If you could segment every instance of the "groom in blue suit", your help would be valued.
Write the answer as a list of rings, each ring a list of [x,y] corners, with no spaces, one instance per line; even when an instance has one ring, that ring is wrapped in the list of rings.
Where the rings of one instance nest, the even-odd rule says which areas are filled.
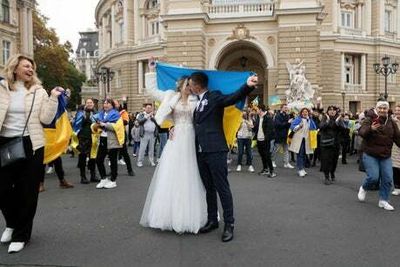
[[[189,85],[193,93],[199,96],[199,101],[194,113],[194,121],[197,157],[200,174],[206,190],[208,220],[205,226],[200,229],[200,233],[207,233],[219,227],[218,218],[217,193],[218,193],[224,212],[223,214],[225,225],[222,237],[222,242],[230,242],[233,238],[234,223],[233,210],[233,200],[227,176],[227,158],[228,148],[223,129],[223,122],[224,108],[231,105],[245,98],[250,92],[254,90],[258,82],[257,76],[252,76],[248,78],[247,83],[234,93],[229,95],[223,95],[218,91],[210,91],[207,89],[208,83],[208,78],[206,74],[202,72],[195,72],[190,76]]]

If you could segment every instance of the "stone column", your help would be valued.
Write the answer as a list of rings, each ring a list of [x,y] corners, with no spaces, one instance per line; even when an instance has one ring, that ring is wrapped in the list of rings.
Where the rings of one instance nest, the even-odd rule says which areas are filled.
[[[144,85],[143,76],[143,70],[144,72],[143,66],[143,62],[141,61],[137,61],[138,65],[138,94],[143,94],[143,83]]]
[[[362,91],[365,91],[366,89],[366,67],[367,69],[366,62],[366,54],[362,54],[361,59],[361,81]]]
[[[384,36],[385,34],[385,1],[379,1],[379,34],[380,36]]]
[[[138,1],[132,1],[133,3],[133,23],[135,27],[134,28],[134,36],[133,34],[134,41],[133,39],[134,44],[138,44],[139,37],[140,31],[140,19],[139,14],[139,6]]]
[[[397,38],[400,39],[400,0],[398,0],[397,3],[396,14],[397,22],[394,23],[397,23],[397,27],[396,30],[397,34]]]
[[[357,27],[355,28],[361,29],[363,28],[362,17],[362,5],[360,4],[358,4],[357,9]]]
[[[338,22],[341,22],[339,21],[338,20],[338,13],[340,13],[340,6],[339,8],[337,0],[332,0],[332,30],[333,32],[337,32],[338,30]]]
[[[372,6],[371,4],[371,0],[366,0],[364,4],[363,12],[364,20],[363,30],[365,31],[367,36],[371,35],[372,19],[371,14],[372,14],[371,10]]]
[[[117,40],[116,36],[117,36],[116,28],[115,15],[115,5],[112,5],[111,10],[111,48],[114,48]]]
[[[344,91],[345,89],[345,55],[343,51],[341,54],[341,91]]]

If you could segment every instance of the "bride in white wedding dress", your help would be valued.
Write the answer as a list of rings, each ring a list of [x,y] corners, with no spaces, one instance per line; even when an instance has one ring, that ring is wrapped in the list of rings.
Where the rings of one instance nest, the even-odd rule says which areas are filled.
[[[160,125],[167,116],[173,119],[174,127],[173,138],[167,141],[158,164],[155,170],[148,192],[141,219],[140,224],[144,226],[164,230],[172,230],[178,233],[197,233],[202,226],[207,222],[207,212],[206,195],[204,186],[201,180],[198,168],[195,147],[195,136],[193,122],[193,113],[197,103],[197,97],[192,95],[188,87],[188,83],[187,78],[183,78],[178,82],[177,91],[162,91],[157,89],[156,80],[156,75],[154,72],[146,73],[146,88],[149,94],[153,96],[156,100],[162,101],[155,118]]]

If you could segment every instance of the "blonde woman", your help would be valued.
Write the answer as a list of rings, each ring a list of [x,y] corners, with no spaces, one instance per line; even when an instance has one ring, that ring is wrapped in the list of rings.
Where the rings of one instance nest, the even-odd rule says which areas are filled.
[[[22,55],[16,55],[11,57],[5,67],[4,74],[5,79],[0,82],[0,147],[14,139],[23,135],[23,141],[26,159],[16,162],[4,167],[0,167],[0,207],[6,222],[6,228],[1,237],[1,243],[10,243],[8,253],[14,253],[22,250],[31,237],[32,228],[38,200],[38,188],[42,173],[37,171],[43,168],[43,160],[45,140],[42,124],[50,124],[55,117],[58,105],[58,97],[64,89],[60,88],[52,89],[50,98],[36,75],[36,64],[32,58]],[[24,128],[31,110],[26,129]]]
[[[173,120],[175,126],[174,128],[173,137],[168,140],[164,148],[150,185],[140,222],[143,226],[182,233],[186,232],[193,233],[198,233],[199,229],[207,222],[207,214],[206,193],[200,177],[197,162],[195,146],[195,135],[193,123],[193,113],[198,101],[196,96],[191,95],[188,83],[188,77],[182,77],[178,82],[176,91],[171,90],[164,92],[157,90],[156,81],[156,74],[152,72],[146,75],[146,88],[149,94],[158,100],[162,101],[155,117],[158,124],[161,124],[167,117]],[[150,69],[154,71],[154,66],[150,65]]]

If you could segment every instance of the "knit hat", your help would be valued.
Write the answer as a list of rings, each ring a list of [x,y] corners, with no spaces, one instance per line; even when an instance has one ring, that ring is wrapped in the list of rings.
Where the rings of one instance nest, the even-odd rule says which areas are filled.
[[[376,107],[376,108],[384,106],[388,108],[389,108],[389,103],[388,102],[384,100],[381,100],[377,102]]]

